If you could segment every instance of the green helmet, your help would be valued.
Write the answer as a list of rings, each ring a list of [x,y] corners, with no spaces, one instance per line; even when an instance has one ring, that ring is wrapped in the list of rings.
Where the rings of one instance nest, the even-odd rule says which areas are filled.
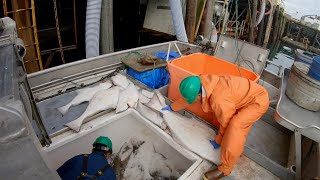
[[[199,77],[197,76],[190,76],[182,80],[181,84],[180,82],[180,87],[179,87],[181,95],[186,99],[189,104],[195,103],[194,102],[195,100],[200,91],[201,86],[201,82]]]
[[[94,147],[96,144],[97,144],[105,146],[111,149],[109,150],[112,150],[112,142],[109,138],[104,136],[101,136],[97,138],[93,144]]]

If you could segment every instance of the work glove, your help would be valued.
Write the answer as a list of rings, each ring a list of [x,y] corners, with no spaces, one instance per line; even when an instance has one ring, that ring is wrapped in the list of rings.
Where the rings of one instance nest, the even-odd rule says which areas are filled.
[[[213,145],[214,149],[217,149],[221,146],[218,144],[217,143],[215,140],[210,140],[210,143]]]
[[[165,111],[165,110],[173,112],[172,108],[171,108],[169,105],[165,107],[160,110],[164,111]]]

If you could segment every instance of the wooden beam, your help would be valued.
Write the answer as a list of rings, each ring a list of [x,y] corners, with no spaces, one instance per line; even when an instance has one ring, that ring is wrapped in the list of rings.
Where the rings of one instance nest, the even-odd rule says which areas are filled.
[[[200,27],[201,20],[203,15],[206,4],[206,1],[208,0],[200,0],[198,1],[196,21],[195,36],[198,34],[199,27]]]
[[[278,31],[275,38],[276,38],[276,42],[277,41],[281,38],[280,36],[282,35],[280,35],[282,30],[283,24],[283,22],[284,20],[282,15],[280,11],[279,20],[279,26]]]
[[[204,37],[209,40],[211,36],[212,26],[213,15],[214,13],[215,0],[207,0],[203,16],[203,23],[200,25],[204,27],[200,28],[202,29],[204,33]]]
[[[275,11],[275,5],[273,9],[273,10],[269,16],[267,26],[264,40],[263,44],[263,48],[264,47],[266,48],[268,44],[270,36],[271,29],[273,20],[273,16]]]
[[[100,54],[105,54],[109,53],[114,52],[114,38],[113,17],[113,6],[114,0],[103,0],[102,3],[101,14],[100,33]]]
[[[265,16],[264,16],[261,22],[258,27],[258,32],[257,45],[262,46],[262,38],[264,33],[265,25],[265,18],[266,20]]]
[[[296,41],[300,41],[302,30],[303,29],[300,25],[299,27],[298,34],[296,40]]]
[[[7,0],[3,0],[3,6],[4,16],[7,17],[8,16],[7,7]]]
[[[286,30],[287,21],[285,17],[283,15],[283,20],[282,27],[280,32],[279,39],[280,41],[282,39],[284,35],[284,31]]]
[[[57,51],[52,51],[49,55],[44,66],[44,69],[47,69],[50,65],[54,56],[56,52]]]
[[[251,17],[250,31],[249,38],[249,42],[254,43],[254,31],[256,27],[257,17],[257,12],[258,0],[253,0],[252,10]]]
[[[34,37],[36,51],[39,62],[38,63],[40,70],[43,70],[43,66],[42,59],[40,52],[39,42],[38,38],[36,20],[35,7],[34,0],[31,0],[32,17],[32,21],[33,25],[32,23],[33,31],[33,39]]]
[[[31,19],[31,14],[30,10],[22,13],[13,13],[13,19],[15,20],[17,28],[24,27],[32,27],[33,25]],[[32,28],[27,28],[20,31],[18,31],[18,35],[24,42],[24,44],[35,44],[33,30],[32,32]],[[13,11],[17,11],[15,10],[30,8],[31,6],[29,0],[11,0],[12,10]],[[36,48],[35,46],[29,46],[27,47],[26,48],[26,56],[24,57],[24,61],[30,61],[36,59],[38,59],[37,55]],[[29,73],[40,71],[39,66],[37,61],[32,61],[32,62],[25,64],[26,69],[28,74]]]
[[[186,15],[186,29],[187,35],[189,42],[189,43],[193,43],[195,38],[195,28],[196,24],[197,6],[197,0],[187,0]]]
[[[318,36],[318,30],[317,32],[316,30],[315,35],[313,39],[313,43],[312,46],[318,45],[317,43],[316,45]]]
[[[276,14],[274,20],[275,18],[275,22],[274,25],[272,42],[276,42],[278,34],[279,28],[281,22],[279,21],[281,21],[280,16],[280,10],[278,5],[276,9]]]

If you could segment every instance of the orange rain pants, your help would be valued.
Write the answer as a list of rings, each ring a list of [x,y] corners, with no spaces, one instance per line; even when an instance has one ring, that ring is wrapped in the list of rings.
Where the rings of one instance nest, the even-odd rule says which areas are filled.
[[[222,164],[218,166],[218,169],[226,175],[229,175],[237,162],[238,162],[243,151],[247,136],[253,124],[260,119],[263,114],[268,110],[269,104],[269,100],[268,93],[265,88],[256,83],[245,78],[228,75],[217,76],[219,75],[202,75],[200,77],[202,85],[202,98],[199,96],[197,100],[201,100],[202,107],[205,112],[213,111],[214,112],[218,122],[220,123],[219,132],[215,139],[218,144],[221,144],[221,160]],[[188,106],[187,102],[183,99],[171,104],[171,108],[175,111],[178,111]]]

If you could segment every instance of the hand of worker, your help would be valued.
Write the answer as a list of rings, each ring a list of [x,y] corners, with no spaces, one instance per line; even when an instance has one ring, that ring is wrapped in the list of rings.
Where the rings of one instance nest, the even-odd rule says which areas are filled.
[[[215,140],[210,140],[210,143],[213,145],[214,149],[218,149],[220,146],[221,145],[217,144]]]
[[[163,111],[168,110],[166,111],[171,111],[172,112],[173,111],[171,107],[169,105],[161,109]]]

